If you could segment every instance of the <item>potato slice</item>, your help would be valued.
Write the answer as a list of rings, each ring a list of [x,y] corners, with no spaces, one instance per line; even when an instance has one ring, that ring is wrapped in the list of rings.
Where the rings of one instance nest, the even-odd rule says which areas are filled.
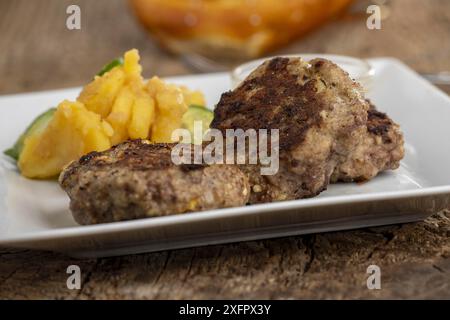
[[[106,122],[102,121],[99,115],[87,110],[83,104],[79,102],[72,102],[65,100],[58,107],[52,119],[44,131],[32,134],[25,139],[24,143],[24,147],[19,159],[18,164],[22,174],[29,178],[49,178],[54,177],[59,174],[63,167],[70,162],[91,151],[100,151],[105,150],[111,147],[110,138],[113,130]]]
[[[140,57],[138,51],[139,50],[134,49],[127,51],[124,55],[124,62],[123,67],[124,71],[129,79],[130,80],[137,80],[141,82],[142,82],[142,76],[141,78],[142,69],[141,65],[139,63]]]
[[[156,94],[165,90],[166,88],[166,83],[156,76],[154,76],[147,82],[146,89],[148,93],[149,93],[151,97],[156,98]]]
[[[188,106],[193,105],[197,105],[204,106],[206,105],[206,101],[202,92],[198,91],[193,91],[184,86],[179,87],[181,88],[184,98],[185,102]]]
[[[128,127],[131,117],[132,109],[134,102],[135,98],[132,90],[128,87],[123,87],[119,93],[113,105],[111,112],[106,119],[112,127],[114,131],[111,141],[112,145],[115,145],[128,139],[129,137],[128,131]]]
[[[132,110],[132,115],[128,130],[129,137],[133,139],[147,139],[149,136],[151,126],[154,121],[155,117],[155,103],[153,98],[146,92],[143,92],[136,95]]]
[[[125,81],[125,74],[122,67],[117,67],[101,76],[96,76],[93,81],[84,87],[77,100],[83,103],[89,111],[92,111],[98,114],[103,118],[107,117],[111,111],[114,102]]]
[[[156,93],[157,115],[152,130],[151,140],[154,142],[174,142],[172,139],[172,132],[176,129],[181,128],[182,124],[182,116],[187,111],[188,107],[185,102],[182,92],[176,85],[166,85],[165,88]]]

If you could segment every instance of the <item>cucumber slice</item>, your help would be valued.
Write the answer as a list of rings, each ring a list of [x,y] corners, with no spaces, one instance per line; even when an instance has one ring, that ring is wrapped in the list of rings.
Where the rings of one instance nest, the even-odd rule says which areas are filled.
[[[43,131],[45,129],[52,118],[56,108],[51,108],[38,116],[26,129],[19,137],[14,146],[4,151],[4,153],[17,161],[19,158],[24,146],[24,142],[27,137],[33,134],[36,134]]]
[[[182,127],[188,130],[194,139],[194,143],[197,144],[201,143],[201,141],[195,141],[200,139],[195,137],[194,132],[194,125],[195,121],[201,121],[202,125],[202,137],[208,129],[213,119],[214,115],[212,111],[203,106],[197,105],[190,105],[188,109],[182,118]]]
[[[124,64],[123,58],[119,58],[112,60],[112,61],[103,67],[101,71],[96,75],[101,76],[108,72],[114,68],[118,66],[120,66]]]

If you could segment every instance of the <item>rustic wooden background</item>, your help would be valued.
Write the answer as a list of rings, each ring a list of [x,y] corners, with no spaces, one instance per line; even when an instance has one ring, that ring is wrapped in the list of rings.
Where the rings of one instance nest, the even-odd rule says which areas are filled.
[[[351,231],[293,237],[111,258],[78,261],[58,254],[0,248],[0,298],[93,298],[97,299],[136,298],[365,298],[450,298],[450,212],[446,211],[434,215],[424,222]],[[176,57],[168,54],[154,45],[133,18],[124,0],[79,1],[53,0],[38,1],[12,0],[0,0],[0,94],[50,89],[82,85],[106,62],[132,47],[140,49],[146,77],[155,74],[165,76],[195,72]],[[450,0],[392,0],[388,2],[390,13],[379,31],[370,31],[365,28],[365,20],[346,17],[332,23],[280,52],[322,52],[352,55],[361,57],[384,56],[397,57],[419,72],[430,73],[450,70]],[[79,4],[82,11],[82,31],[70,31],[65,28],[66,8],[70,4]],[[81,291],[71,291],[66,288],[66,267],[71,264],[80,264],[83,278]],[[371,264],[380,265],[382,272],[382,290],[368,290],[366,286],[366,268]]]

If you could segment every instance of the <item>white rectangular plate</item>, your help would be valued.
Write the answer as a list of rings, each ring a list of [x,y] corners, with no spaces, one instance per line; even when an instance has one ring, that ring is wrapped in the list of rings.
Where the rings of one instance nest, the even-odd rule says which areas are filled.
[[[0,156],[0,246],[60,251],[80,257],[108,256],[238,241],[355,228],[420,220],[437,211],[449,206],[450,184],[450,98],[434,87],[397,60],[386,58],[369,60],[376,71],[369,96],[381,111],[387,112],[402,127],[406,142],[406,156],[398,170],[381,174],[371,181],[363,184],[352,183],[331,185],[325,192],[314,198],[257,205],[89,226],[79,226],[74,222],[68,208],[68,198],[55,181],[32,181],[20,176],[14,164],[5,156]],[[80,88],[23,94],[0,97],[0,151],[10,147],[21,132],[36,115],[64,99],[75,99]],[[214,106],[221,94],[230,88],[229,74],[221,73],[172,78],[167,79],[205,92],[209,105]]]

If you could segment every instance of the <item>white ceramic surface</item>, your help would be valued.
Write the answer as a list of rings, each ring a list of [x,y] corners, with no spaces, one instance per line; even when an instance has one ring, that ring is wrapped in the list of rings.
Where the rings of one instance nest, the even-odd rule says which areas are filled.
[[[324,58],[332,61],[348,73],[351,78],[359,82],[364,88],[366,92],[370,91],[373,75],[375,71],[367,60],[347,56],[328,54],[319,54],[312,53],[308,54],[299,54],[285,55],[282,57],[296,58],[300,57],[307,62],[316,58]],[[242,81],[255,69],[268,58],[263,58],[255,60],[240,65],[232,70],[231,75],[232,86],[235,87]]]
[[[386,58],[370,59],[374,69],[373,84],[369,96],[381,111],[385,111],[402,126],[406,141],[406,156],[398,170],[382,174],[371,181],[363,184],[336,184],[315,198],[249,206],[90,226],[80,226],[75,223],[68,209],[68,198],[55,181],[31,181],[20,176],[14,164],[4,155],[0,155],[0,246],[61,251],[79,257],[107,256],[219,243],[361,227],[419,220],[449,205],[450,193],[450,99],[397,60]],[[36,115],[64,99],[74,99],[80,89],[71,89],[4,96],[0,97],[0,151],[12,145],[20,133]],[[203,90],[211,107],[218,101],[221,93],[229,89],[231,85],[229,74],[221,73],[173,78],[169,80]]]

